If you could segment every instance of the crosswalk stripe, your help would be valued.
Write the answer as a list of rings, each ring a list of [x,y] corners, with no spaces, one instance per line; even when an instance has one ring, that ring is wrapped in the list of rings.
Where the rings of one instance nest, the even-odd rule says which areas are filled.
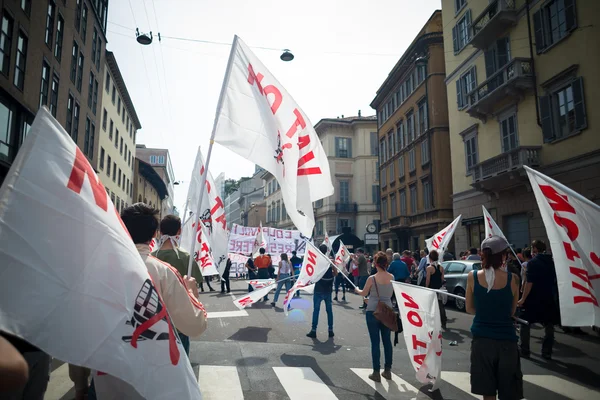
[[[249,315],[246,310],[236,310],[234,311],[230,311],[212,312],[208,312],[208,318],[211,319],[219,318],[236,317],[245,317]]]
[[[59,399],[66,395],[73,387],[73,384],[69,377],[68,364],[64,363],[58,368],[51,372],[51,380],[52,384],[49,384],[45,393],[44,398],[50,400],[55,399]]]
[[[235,366],[225,366],[199,365],[198,383],[204,400],[244,400],[242,388],[237,369]],[[217,384],[219,382],[222,384]]]
[[[600,392],[589,389],[586,387],[555,376],[545,375],[524,375],[524,381],[531,383],[553,392],[574,400],[585,400],[595,398],[600,398]]]
[[[301,367],[272,367],[277,376],[281,384],[290,398],[290,400],[304,400],[308,399],[329,400],[338,400],[332,391],[318,376],[311,368]]]
[[[416,400],[419,390],[401,378],[394,374],[392,374],[392,380],[389,381],[384,378],[381,379],[381,383],[377,383],[373,381],[368,377],[372,370],[367,368],[351,368],[351,370],[370,386],[386,399],[403,400]]]
[[[443,381],[448,384],[453,386],[470,395],[473,398],[480,399],[484,398],[481,396],[475,395],[470,392],[471,388],[470,381],[470,372],[442,371],[441,376]]]

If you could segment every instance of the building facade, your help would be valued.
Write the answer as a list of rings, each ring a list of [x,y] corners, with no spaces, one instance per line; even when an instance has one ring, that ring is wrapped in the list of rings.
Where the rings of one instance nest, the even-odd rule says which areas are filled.
[[[164,215],[173,214],[174,210],[174,190],[175,178],[170,158],[168,149],[148,148],[142,144],[138,144],[136,147],[136,157],[150,165],[154,168],[165,184],[167,189],[167,194],[162,203],[162,211]]]
[[[239,202],[240,196],[240,191],[241,190],[237,189],[226,197],[224,201],[224,205],[226,216],[227,226],[229,230],[234,223],[240,225],[241,225],[241,210]]]
[[[453,197],[454,214],[463,214],[463,226],[456,231],[455,238],[458,251],[479,246],[484,236],[484,223],[480,206],[484,204],[514,247],[526,246],[534,239],[546,239],[545,229],[523,166],[536,168],[594,201],[600,203],[600,122],[590,113],[596,101],[600,101],[598,70],[600,66],[600,51],[597,45],[598,29],[595,22],[600,16],[600,9],[596,1],[576,0],[442,0],[446,52],[447,92],[451,138]]]
[[[266,213],[265,215],[266,205],[264,199],[264,191],[263,186],[262,173],[255,173],[252,177],[241,182],[239,188],[240,196],[238,201],[240,208],[240,215],[241,225],[248,226],[258,226],[261,222],[265,223]],[[255,225],[250,225],[250,220],[255,220],[258,219],[258,223]]]
[[[77,144],[93,166],[97,165],[97,146],[101,112],[104,54],[106,43],[106,29],[108,0],[75,0],[66,5],[64,1],[50,0],[29,1],[5,0],[1,3],[0,56],[0,182],[4,178],[25,138],[39,107],[46,106]]]
[[[98,143],[97,171],[101,180],[119,211],[133,203],[134,193],[135,146],[137,130],[141,129],[141,125],[135,110],[133,103],[126,86],[113,53],[106,50],[105,63],[103,71],[104,81],[104,91],[102,99],[102,119],[101,128],[97,129]]]
[[[263,181],[263,195],[266,212],[265,221],[262,226],[266,226],[284,229],[296,229],[294,224],[287,213],[283,199],[280,186],[275,177],[268,171],[261,169],[257,169],[257,174]]]
[[[356,235],[363,242],[367,224],[373,223],[378,224],[379,219],[379,190],[377,124],[375,115],[363,117],[359,111],[358,116],[322,119],[314,126],[328,159],[334,190],[333,195],[313,203],[315,210],[315,231],[313,236],[317,242],[322,241],[326,232],[329,236],[338,235],[343,233]]]
[[[370,106],[377,110],[380,179],[381,193],[381,217],[380,246],[398,251],[409,249],[414,251],[425,247],[425,240],[448,225],[453,220],[451,160],[445,75],[442,12],[436,10],[400,59],[378,91]]]
[[[144,161],[136,157],[134,162],[133,202],[142,202],[160,211],[159,219],[169,214],[163,206],[163,202],[167,197],[168,194],[166,185],[162,178],[152,166]]]

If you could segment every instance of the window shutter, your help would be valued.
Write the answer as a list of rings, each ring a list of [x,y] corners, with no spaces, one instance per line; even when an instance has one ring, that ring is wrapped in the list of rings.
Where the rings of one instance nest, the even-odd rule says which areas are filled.
[[[543,21],[542,14],[543,10],[539,10],[538,12],[534,13],[533,17],[534,27],[534,32],[536,44],[536,50],[538,54],[542,52],[545,47],[544,40]]]
[[[458,46],[458,37],[457,26],[454,26],[452,30],[453,44],[453,49],[455,53],[457,53],[459,49]]]
[[[371,155],[377,155],[378,153],[377,132],[370,132],[370,139],[371,151]]]
[[[541,119],[543,138],[545,143],[552,141],[555,137],[553,120],[552,111],[552,96],[550,95],[540,97],[540,109]]]
[[[484,52],[485,63],[486,71],[486,79],[489,79],[496,71],[496,67],[495,58],[497,54],[495,49],[491,49]]]
[[[471,25],[472,21],[471,16],[471,10],[469,9],[466,13],[466,21],[467,39],[467,43],[465,43],[465,47],[470,40],[472,36],[472,32]]]
[[[579,76],[572,84],[573,98],[574,102],[575,118],[575,130],[581,130],[587,128],[587,119],[585,107],[584,91],[583,84],[583,78]]]
[[[339,148],[340,138],[336,137],[335,140],[335,156],[338,157],[339,157]]]
[[[346,138],[347,148],[347,156],[348,158],[352,158],[352,138]]]
[[[564,0],[565,19],[567,32],[572,30],[577,27],[577,22],[575,4],[575,0]]]
[[[461,85],[461,78],[459,78],[456,82],[457,101],[458,108],[462,108],[463,107],[463,103]]]

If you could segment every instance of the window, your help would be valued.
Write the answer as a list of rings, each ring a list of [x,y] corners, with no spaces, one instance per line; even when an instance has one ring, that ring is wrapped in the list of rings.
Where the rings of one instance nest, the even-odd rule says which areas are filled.
[[[108,176],[110,177],[111,173],[111,163],[112,161],[110,155],[108,155],[107,158],[107,171],[106,171]]]
[[[387,206],[388,202],[387,198],[383,198],[381,202],[382,219],[385,221],[389,220],[388,219],[388,210]]]
[[[426,132],[428,128],[427,104],[427,98],[426,98],[419,102],[418,107],[418,114],[419,134],[422,134]]]
[[[40,99],[39,106],[47,105],[48,103],[49,84],[50,76],[50,67],[47,62],[44,61],[42,67],[41,87],[40,92]]]
[[[407,215],[407,207],[406,196],[406,192],[405,190],[401,190],[400,193],[400,215],[404,216]]]
[[[78,65],[77,80],[76,87],[79,93],[81,93],[82,85],[83,70],[84,62],[84,57],[82,52],[81,51],[79,52]]]
[[[467,45],[471,38],[471,10],[468,10],[455,26],[454,25],[452,32],[453,40],[453,44],[454,54],[458,53]]]
[[[48,3],[46,19],[45,38],[45,42],[50,49],[52,45],[53,32],[54,28],[55,8],[56,8],[54,0],[49,0]]]
[[[458,13],[466,4],[466,0],[454,0],[455,4],[455,12]]]
[[[126,113],[125,109],[125,105],[123,103],[123,111],[121,116],[122,118],[122,122],[124,125],[125,121],[125,117]]]
[[[465,152],[467,172],[467,176],[471,174],[472,170],[478,162],[478,151],[477,136],[476,131],[475,133],[468,135],[467,134],[464,138]]]
[[[121,115],[121,99],[119,95],[117,105],[117,111],[118,115]]]
[[[457,262],[451,262],[444,268],[444,272],[447,274],[461,274],[464,272],[465,268],[465,264]]]
[[[71,135],[74,142],[77,143],[78,139],[79,118],[80,116],[80,107],[78,103],[75,103],[74,107],[73,116],[73,131],[72,135]]]
[[[27,54],[28,40],[26,36],[25,36],[23,32],[19,32],[17,43],[17,47],[15,65],[15,72],[13,82],[18,89],[23,90],[24,86],[24,82],[26,69]]]
[[[408,78],[406,82],[407,97],[409,95],[414,91],[413,75],[411,74]]]
[[[389,183],[391,184],[395,182],[395,167],[393,163],[391,163],[388,168],[389,172]]]
[[[113,82],[112,97],[112,101],[113,105],[115,104],[116,100],[116,86]]]
[[[397,210],[396,197],[395,193],[391,193],[389,199],[390,197],[390,203],[391,207],[390,216],[393,217],[397,216]]]
[[[107,114],[107,110],[105,109],[103,109],[103,114],[102,127],[104,131],[106,131],[107,125],[107,118],[108,120]]]
[[[396,142],[397,140],[398,151],[399,151],[405,147],[404,127],[404,123],[402,120],[397,124],[396,128],[397,132],[397,137]]]
[[[465,73],[456,81],[457,97],[457,104],[459,109],[465,108],[469,103],[467,95],[476,88],[477,81],[476,78],[476,70],[474,66],[470,70]]]
[[[316,233],[318,235],[324,235],[324,231],[323,229],[324,223],[323,225],[323,220],[319,220],[318,222],[317,220],[317,224]]]
[[[84,1],[82,15],[82,28],[81,35],[84,43],[85,43],[87,34],[87,20],[88,10],[87,6]]]
[[[500,121],[500,126],[502,141],[502,148],[503,152],[508,152],[513,150],[518,147],[517,122],[516,114],[513,114],[501,120]]]
[[[99,168],[99,169],[103,170],[104,168],[104,164],[105,152],[104,148],[101,147],[100,153]]]
[[[118,185],[121,186],[121,182],[122,172],[120,168],[119,167],[118,174]]]
[[[575,6],[575,0],[554,0],[545,3],[533,16],[534,28],[537,54],[539,54],[569,35],[577,26],[577,20]]]
[[[430,151],[429,138],[425,138],[421,143],[421,165],[425,165],[429,163],[430,161]]]
[[[408,159],[409,165],[409,172],[411,173],[415,171],[416,169],[415,153],[415,149],[413,147],[408,153],[409,157],[409,161]]]
[[[382,167],[380,173],[380,183],[382,186],[383,187],[387,186],[387,180],[386,167]]]
[[[336,137],[335,139],[336,153],[336,157],[343,158],[352,158],[352,142],[351,138],[340,137]]]
[[[2,16],[2,20],[0,34],[0,72],[8,77],[10,68],[10,60],[12,44],[13,20],[5,10]]]
[[[127,158],[128,148],[127,144],[125,144],[124,160],[127,161]]]
[[[376,156],[379,154],[378,151],[378,139],[377,132],[370,132],[370,154],[374,156]]]
[[[584,95],[583,78],[580,77],[573,80],[565,86],[563,86],[540,99],[540,104],[542,127],[545,142],[549,142],[575,134],[587,128],[587,119]]]
[[[88,94],[88,106],[91,110],[93,104],[93,100],[94,82],[94,75],[91,71],[90,73],[89,81]]]
[[[112,140],[113,136],[113,132],[114,124],[112,119],[110,119],[109,130],[109,140]]]
[[[94,80],[94,84],[93,101],[92,110],[94,115],[96,115],[97,106],[98,98],[98,93],[99,85],[97,80]]]
[[[425,65],[420,65],[418,66],[417,67],[417,85],[418,85],[424,81],[425,81],[427,74],[427,66]]]
[[[123,139],[121,136],[120,141],[120,153],[122,156],[123,152]]]
[[[349,185],[350,185],[349,181],[341,181],[339,182],[340,192],[340,202],[343,203],[348,203],[350,202],[350,198]]]
[[[106,72],[105,85],[105,89],[107,93],[110,93],[110,89],[111,79],[110,74],[108,70],[108,68]]]
[[[31,0],[20,0],[20,4],[21,8],[26,15],[29,16],[30,16],[31,10]]]
[[[92,158],[94,153],[95,134],[95,124],[93,123],[92,122],[91,127],[90,141],[89,150],[89,157]]]
[[[414,114],[411,110],[406,116],[406,126],[407,144],[410,142],[414,141],[415,137],[414,120]]]
[[[379,185],[372,185],[372,203],[375,204],[379,205],[381,200],[380,195],[380,189]]]
[[[50,111],[53,116],[56,117],[58,100],[59,79],[57,75],[53,74],[51,89],[50,106]]]
[[[78,45],[76,41],[73,41],[72,50],[72,55],[70,73],[70,77],[71,80],[75,85],[77,73],[77,57],[79,49]]]
[[[114,144],[115,148],[118,148],[119,138],[119,133],[118,129],[116,129],[115,140]]]
[[[380,156],[380,163],[382,163],[386,161],[387,160],[386,155],[386,143],[385,138],[382,138],[380,142],[380,150],[379,154]]]
[[[116,179],[117,167],[115,162],[113,162],[113,166],[112,177],[113,182],[116,182]]]
[[[56,36],[55,44],[54,53],[55,58],[60,62],[62,57],[62,47],[64,31],[64,21],[63,17],[59,14],[58,18]]]
[[[429,179],[427,179],[422,181],[424,206],[425,210],[429,210],[433,209],[433,190],[432,185]]]
[[[417,188],[416,184],[410,186],[410,197],[411,209],[411,213],[413,214],[417,213],[417,204],[418,206],[417,199]]]
[[[75,20],[75,28],[79,33],[81,22],[81,12],[82,14],[81,7],[81,2],[86,0],[76,0]]]
[[[96,60],[96,51],[97,47],[98,33],[96,28],[94,26],[92,40],[91,56],[92,64],[95,64]]]
[[[387,135],[388,144],[387,146],[388,152],[387,159],[389,160],[394,154],[394,145],[393,140],[394,136],[393,131],[390,131]]]
[[[73,119],[73,112],[74,100],[73,96],[69,93],[67,104],[67,108],[66,121],[65,128],[67,132],[67,133],[71,134]]]
[[[131,166],[131,151],[129,151],[128,154],[128,165]]]
[[[14,115],[12,110],[5,106],[4,103],[0,103],[0,160],[4,161],[8,161],[14,158],[14,154],[13,131],[14,131],[13,126]]]
[[[404,178],[405,174],[405,164],[404,155],[401,155],[398,160],[398,166],[399,172],[398,176],[400,179]]]
[[[84,146],[83,150],[85,155],[86,154],[89,158],[90,154],[89,152],[90,146],[91,126],[91,121],[89,117],[86,118],[85,127],[84,142]]]

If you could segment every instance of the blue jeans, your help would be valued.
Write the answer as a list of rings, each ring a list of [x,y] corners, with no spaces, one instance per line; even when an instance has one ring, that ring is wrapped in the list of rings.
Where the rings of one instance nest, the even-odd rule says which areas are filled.
[[[383,343],[384,351],[384,359],[385,361],[384,366],[387,370],[391,369],[393,350],[391,339],[391,330],[384,325],[378,320],[377,320],[372,311],[366,311],[366,322],[371,342],[371,346],[373,370],[378,372],[380,369],[380,361],[381,355],[379,335],[380,336]]]
[[[315,292],[313,296],[313,306],[312,331],[316,331],[318,323],[320,311],[320,306],[322,301],[324,301],[328,319],[328,327],[329,331],[333,331],[333,322],[332,299],[332,293],[330,292],[323,293]]]
[[[358,285],[359,289],[363,289],[369,276],[359,276]]]
[[[286,294],[291,288],[291,280],[287,279],[289,280],[283,282],[279,281],[277,285],[277,286],[273,303],[277,303],[281,289],[282,289],[283,285],[285,285],[286,289]],[[279,275],[279,279],[282,280],[290,277],[290,274],[286,274],[282,273]]]

